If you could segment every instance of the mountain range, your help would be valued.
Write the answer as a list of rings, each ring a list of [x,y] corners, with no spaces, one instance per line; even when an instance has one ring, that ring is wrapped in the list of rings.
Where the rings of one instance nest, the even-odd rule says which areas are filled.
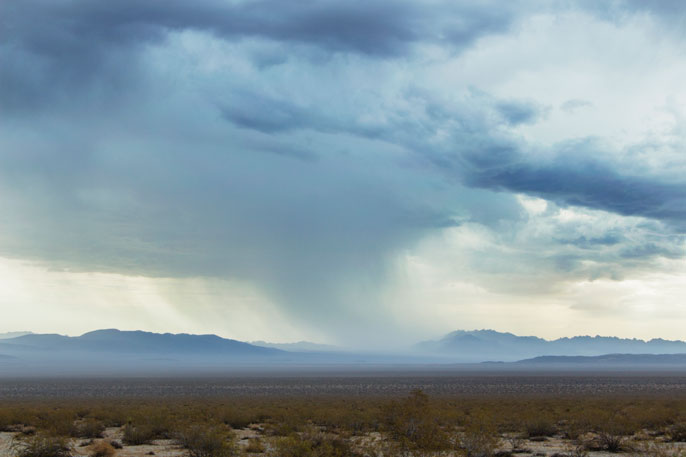
[[[280,344],[257,341],[253,344],[211,335],[170,334],[108,329],[94,331],[75,337],[53,334],[25,334],[0,340],[0,376],[47,374],[55,375],[90,374],[104,375],[142,373],[175,373],[188,374],[211,373],[230,373],[242,370],[295,370],[304,368],[318,370],[367,370],[371,368],[396,369],[446,370],[519,369],[564,366],[597,368],[602,367],[652,367],[661,366],[686,370],[686,342],[655,339],[649,341],[595,336],[582,336],[550,340],[529,336],[523,337],[491,330],[455,331],[438,340],[419,343],[412,347],[384,353],[345,351],[337,347],[304,342]]]
[[[216,335],[162,334],[139,331],[123,331],[115,329],[108,329],[89,332],[77,337],[72,337],[56,334],[28,334],[3,340],[0,344],[0,348],[18,351],[33,351],[40,350],[53,352],[58,351],[72,351],[88,353],[96,352],[103,353],[168,354],[224,355],[230,356],[245,355],[276,355],[282,352],[276,349],[257,346],[235,340],[222,338]]]
[[[620,353],[625,354],[667,354],[686,353],[686,342],[660,339],[643,340],[601,336],[579,336],[547,340],[533,336],[518,336],[511,333],[504,333],[491,330],[460,330],[449,333],[439,340],[427,341],[416,344],[413,348],[418,353],[464,362],[497,361],[514,361],[541,356],[595,356]]]

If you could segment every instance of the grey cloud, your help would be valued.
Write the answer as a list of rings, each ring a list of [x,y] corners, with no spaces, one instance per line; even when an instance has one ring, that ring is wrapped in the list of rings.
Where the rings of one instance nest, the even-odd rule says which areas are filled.
[[[561,243],[574,245],[583,249],[594,249],[600,246],[613,246],[623,241],[625,239],[618,233],[609,232],[599,237],[590,237],[582,236],[572,239],[558,239],[557,241]]]
[[[662,257],[674,259],[682,258],[684,255],[684,249],[679,247],[678,244],[664,244],[660,245],[653,242],[648,242],[644,244],[629,246],[621,250],[620,255],[622,258],[629,259],[638,259],[654,257]]]
[[[528,124],[534,122],[544,115],[544,110],[533,103],[521,101],[501,101],[496,104],[496,108],[504,119],[508,125]]]
[[[346,2],[285,0],[276,2],[263,0],[230,2],[211,0],[191,3],[179,0],[160,2],[119,1],[115,4],[83,1],[9,0],[0,4],[3,25],[0,29],[0,59],[20,64],[0,66],[0,100],[4,110],[20,111],[29,107],[52,102],[75,92],[96,84],[100,91],[112,89],[122,93],[137,76],[139,51],[149,44],[160,44],[171,31],[193,30],[206,32],[226,40],[253,38],[273,40],[284,45],[283,54],[295,52],[294,45],[306,45],[328,52],[354,53],[373,57],[393,57],[407,54],[411,45],[418,42],[442,42],[460,50],[484,35],[506,30],[515,17],[516,9],[486,4],[476,7],[470,2],[425,5],[415,2],[399,1],[390,6],[387,2],[354,0]],[[260,65],[265,65],[264,57],[257,56]],[[270,56],[266,62],[275,62]]]
[[[290,102],[269,99],[255,95],[222,111],[223,117],[237,125],[268,133],[300,129],[332,133],[343,133],[369,138],[376,138],[423,155],[439,169],[449,174],[456,174],[463,182],[476,187],[534,195],[565,205],[579,206],[630,216],[640,216],[666,222],[679,231],[686,230],[686,183],[668,180],[659,175],[641,175],[630,172],[634,164],[623,165],[608,159],[617,155],[595,139],[577,140],[556,145],[549,158],[539,158],[530,147],[498,132],[500,122],[509,125],[530,121],[540,115],[541,109],[529,103],[497,99],[480,91],[472,91],[460,102],[462,106],[440,102],[421,92],[412,92],[405,95],[415,104],[416,112],[397,113],[387,125],[373,129],[358,125],[354,117],[331,117],[322,106],[299,107]],[[456,143],[426,145],[434,132],[440,129],[451,132],[450,139]],[[489,111],[494,111],[504,118],[490,118]]]
[[[592,140],[561,145],[553,160],[533,162],[514,146],[504,148],[498,147],[488,150],[470,152],[465,157],[470,168],[465,179],[473,185],[532,194],[566,205],[572,205],[607,211],[627,216],[640,216],[665,221],[682,230],[686,230],[686,183],[664,181],[658,176],[640,176],[622,173],[617,166],[593,157],[602,157],[602,147]]]

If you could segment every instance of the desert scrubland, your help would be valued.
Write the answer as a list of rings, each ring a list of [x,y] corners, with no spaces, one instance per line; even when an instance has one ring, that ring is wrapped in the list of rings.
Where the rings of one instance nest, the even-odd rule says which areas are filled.
[[[0,456],[43,457],[89,456],[96,457],[161,456],[220,457],[246,455],[283,457],[482,456],[686,456],[686,393],[681,376],[622,376],[617,374],[604,376],[521,376],[352,377],[205,380],[179,379],[123,380],[7,380],[0,382]]]

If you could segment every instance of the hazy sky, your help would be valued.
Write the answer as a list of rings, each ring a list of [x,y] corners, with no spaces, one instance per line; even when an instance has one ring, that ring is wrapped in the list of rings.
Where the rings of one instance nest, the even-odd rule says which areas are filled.
[[[455,329],[489,328],[548,337],[589,334],[686,339],[686,7],[682,1],[397,1],[377,0],[171,1],[2,0],[0,8],[0,329],[78,334],[101,327],[215,334],[245,340],[291,341],[303,339],[342,344],[394,344],[437,336]]]

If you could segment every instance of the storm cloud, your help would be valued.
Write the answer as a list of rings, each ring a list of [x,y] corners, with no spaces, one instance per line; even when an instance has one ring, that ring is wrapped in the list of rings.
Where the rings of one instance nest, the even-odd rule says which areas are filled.
[[[237,279],[254,284],[292,319],[323,327],[340,340],[388,320],[405,261],[433,254],[447,281],[465,280],[496,293],[531,294],[544,293],[518,275],[550,275],[546,293],[572,281],[625,278],[682,257],[686,217],[683,104],[677,92],[659,88],[652,79],[637,80],[636,86],[662,92],[639,107],[663,124],[646,126],[616,110],[610,81],[616,77],[601,54],[575,61],[572,49],[561,70],[554,64],[569,44],[563,30],[582,35],[585,28],[604,37],[609,51],[635,33],[639,42],[684,14],[678,3],[620,2],[601,8],[586,2],[482,2],[282,1],[9,1],[0,3],[0,256],[36,262],[61,271],[104,272],[147,277]],[[665,26],[662,55],[677,55],[684,42]],[[652,77],[652,67],[636,73],[630,60],[615,63],[619,70]],[[608,131],[600,135],[586,117],[606,117]],[[559,85],[547,87],[526,78],[540,73]]]

